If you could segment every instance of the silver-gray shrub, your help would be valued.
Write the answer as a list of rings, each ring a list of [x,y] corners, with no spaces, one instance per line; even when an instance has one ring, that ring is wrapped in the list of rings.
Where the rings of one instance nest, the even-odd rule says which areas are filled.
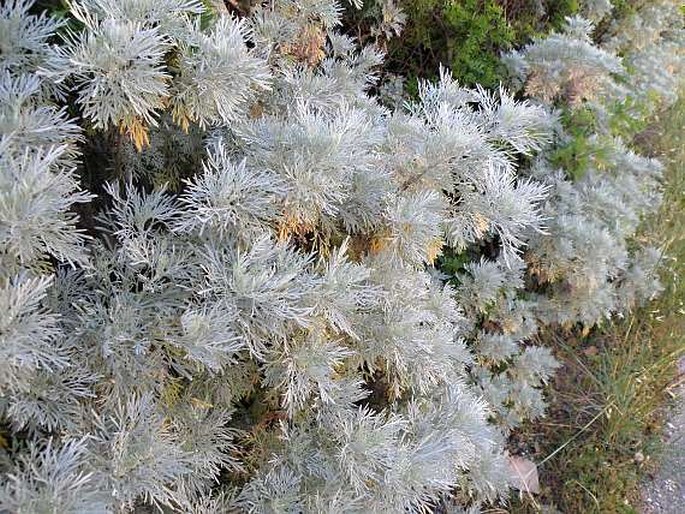
[[[283,0],[258,8],[242,21],[193,0],[118,1],[88,0],[69,2],[69,23],[30,13],[30,2],[15,0],[0,8],[1,45],[0,74],[0,417],[9,445],[0,445],[0,508],[13,512],[125,512],[155,508],[164,512],[421,512],[466,501],[474,507],[506,497],[511,477],[505,442],[510,428],[545,411],[541,388],[557,365],[549,350],[530,344],[539,324],[571,318],[592,321],[602,313],[630,306],[629,298],[651,295],[655,283],[642,280],[655,259],[650,250],[628,256],[617,240],[631,232],[651,203],[659,166],[616,144],[608,172],[575,185],[546,169],[544,154],[560,124],[550,106],[518,100],[505,89],[462,88],[444,69],[437,83],[422,82],[417,100],[390,111],[369,94],[382,54],[336,32],[342,7],[331,0]],[[591,278],[593,253],[563,241],[586,234],[606,244],[605,260],[593,263],[613,291],[610,304],[577,305],[577,298],[523,296],[526,275],[560,266],[559,275]],[[443,276],[433,265],[444,251],[478,257],[453,277]],[[93,153],[99,155],[97,197],[81,188],[93,172]],[[614,70],[616,61],[597,50],[587,51],[601,62],[591,69]],[[541,154],[536,168],[522,173],[518,161]],[[627,165],[631,179],[612,178]],[[479,257],[478,245],[492,248]]]
[[[658,278],[659,249],[645,247],[634,239],[641,221],[659,207],[662,167],[658,161],[637,155],[622,138],[607,136],[613,110],[621,103],[627,116],[639,119],[672,102],[678,93],[684,26],[674,1],[644,6],[626,18],[615,21],[599,46],[590,39],[591,23],[580,19],[570,20],[565,33],[536,41],[519,52],[503,57],[516,76],[515,82],[541,101],[555,100],[559,106],[568,110],[585,109],[597,118],[596,133],[587,136],[586,165],[572,173],[581,177],[573,179],[569,170],[557,169],[542,152],[524,173],[548,185],[550,194],[544,202],[543,215],[548,219],[547,234],[532,234],[525,258],[529,272],[539,284],[546,284],[546,294],[539,297],[535,309],[541,321],[571,326],[578,322],[589,327],[655,296],[661,289]],[[580,50],[570,59],[559,59],[566,50],[559,43],[572,37]],[[555,131],[555,145],[568,144],[573,138],[562,126]],[[537,90],[540,84],[552,87],[549,91]],[[599,86],[605,89],[603,97],[596,96]],[[586,26],[587,30],[576,31],[573,26]],[[659,54],[657,61],[648,56]]]

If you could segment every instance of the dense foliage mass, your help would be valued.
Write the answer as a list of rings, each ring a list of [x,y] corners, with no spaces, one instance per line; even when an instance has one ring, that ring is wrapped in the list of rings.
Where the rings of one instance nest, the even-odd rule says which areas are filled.
[[[661,164],[633,153],[613,130],[613,119],[633,119],[673,97],[682,60],[682,21],[673,2],[635,13],[608,31],[600,48],[593,43],[591,21],[570,17],[564,31],[536,41],[503,59],[511,73],[511,88],[522,88],[529,100],[506,89],[464,88],[443,68],[438,82],[420,82],[417,99],[389,107],[370,92],[383,90],[376,73],[383,53],[338,32],[343,7],[333,0],[278,0],[236,15],[199,0],[74,0],[60,17],[39,10],[28,0],[9,0],[0,11],[0,508],[14,513],[128,512],[156,508],[166,512],[410,512],[473,507],[506,498],[513,476],[504,443],[510,429],[545,412],[541,388],[557,365],[550,350],[532,343],[539,326],[559,323],[592,325],[657,293],[657,251],[631,241],[640,219],[657,206]],[[581,137],[588,157],[573,173],[554,164]],[[584,109],[591,120],[583,135],[570,134],[564,120]],[[605,11],[595,1],[589,14],[597,20]],[[640,31],[643,45],[625,37],[629,30]]]

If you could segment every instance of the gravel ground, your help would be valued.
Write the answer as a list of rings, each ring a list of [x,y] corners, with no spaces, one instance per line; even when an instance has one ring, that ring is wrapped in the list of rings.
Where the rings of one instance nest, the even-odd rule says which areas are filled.
[[[653,478],[645,483],[643,489],[643,499],[644,503],[643,514],[685,514],[685,383],[678,388],[678,406],[673,410],[665,427],[665,447],[658,471]],[[680,363],[681,377],[685,375],[685,358]]]

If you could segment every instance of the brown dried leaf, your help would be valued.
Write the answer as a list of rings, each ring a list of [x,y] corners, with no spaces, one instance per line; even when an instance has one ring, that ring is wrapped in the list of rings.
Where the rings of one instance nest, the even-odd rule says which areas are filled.
[[[512,474],[512,488],[530,493],[539,493],[540,491],[539,478],[536,464],[529,460],[518,456],[510,456],[508,459]]]
[[[582,352],[587,356],[594,356],[598,354],[598,350],[596,346],[593,345],[588,347]]]

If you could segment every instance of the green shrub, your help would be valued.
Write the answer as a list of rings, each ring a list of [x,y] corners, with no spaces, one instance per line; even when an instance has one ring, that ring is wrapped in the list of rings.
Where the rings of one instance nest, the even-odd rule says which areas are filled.
[[[405,1],[400,4],[407,15],[407,25],[402,37],[390,44],[388,66],[395,71],[408,77],[425,76],[435,76],[441,63],[449,67],[458,79],[466,85],[480,84],[486,86],[496,85],[500,81],[501,71],[499,53],[501,49],[509,48],[514,42],[516,34],[506,19],[503,8],[492,0],[466,0],[458,2],[449,2],[438,0]]]

